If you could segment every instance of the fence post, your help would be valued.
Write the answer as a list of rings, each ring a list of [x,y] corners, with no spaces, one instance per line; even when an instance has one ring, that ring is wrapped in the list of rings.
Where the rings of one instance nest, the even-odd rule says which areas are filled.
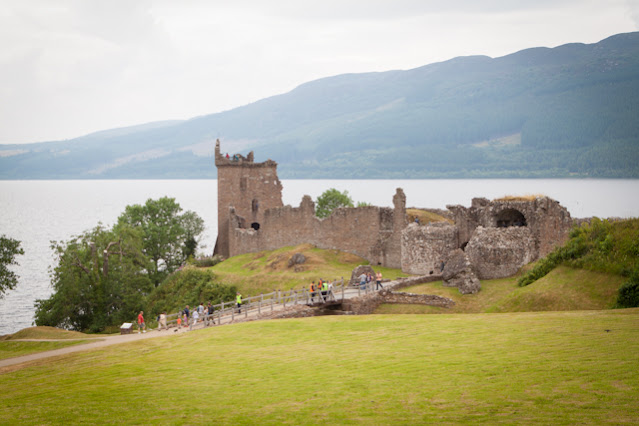
[[[295,290],[294,293],[294,305],[297,305],[297,290]]]
[[[341,281],[342,291],[342,302],[344,299],[344,295],[345,289],[343,277],[342,277]]]
[[[284,307],[286,307],[286,294],[285,292],[282,298],[283,306]]]
[[[261,293],[260,296],[260,298],[258,302],[258,315],[261,315],[261,306],[263,298],[263,293]]]

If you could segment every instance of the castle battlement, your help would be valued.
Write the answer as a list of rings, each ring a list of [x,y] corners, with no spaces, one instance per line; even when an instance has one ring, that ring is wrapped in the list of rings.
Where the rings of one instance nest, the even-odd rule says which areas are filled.
[[[254,152],[250,151],[246,157],[240,154],[222,154],[220,150],[220,142],[218,138],[216,142],[215,151],[215,164],[217,168],[224,167],[265,167],[269,168],[278,166],[276,162],[270,159],[263,162],[255,163],[254,160]]]

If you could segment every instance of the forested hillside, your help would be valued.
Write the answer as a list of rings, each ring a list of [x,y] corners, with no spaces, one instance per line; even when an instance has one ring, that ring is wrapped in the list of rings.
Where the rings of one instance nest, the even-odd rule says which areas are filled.
[[[0,146],[0,178],[184,178],[215,177],[212,155],[214,140],[220,137],[223,149],[231,152],[255,150],[257,160],[271,158],[278,161],[281,178],[327,177],[336,178],[533,177],[639,177],[639,33],[619,34],[592,45],[570,44],[554,48],[533,48],[495,59],[482,56],[462,57],[406,71],[340,75],[303,84],[291,92],[228,111],[179,122],[165,122],[96,134],[64,142]]]

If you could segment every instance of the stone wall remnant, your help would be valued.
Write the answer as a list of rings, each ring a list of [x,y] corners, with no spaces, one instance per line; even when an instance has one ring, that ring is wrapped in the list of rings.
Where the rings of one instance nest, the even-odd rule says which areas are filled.
[[[401,252],[402,258],[402,271],[406,273],[424,275],[441,276],[442,272],[441,265],[442,261],[448,256],[448,253],[458,247],[457,235],[458,231],[456,227],[446,222],[438,222],[422,226],[412,223],[405,228],[402,232],[402,248]]]
[[[535,241],[529,228],[525,227],[487,228],[479,226],[474,232],[467,246],[465,252],[480,280],[502,278],[514,275],[523,266],[538,258],[537,249]]]
[[[446,260],[442,276],[444,286],[457,287],[462,294],[474,294],[480,291],[481,285],[479,280],[473,270],[473,266],[466,253],[460,249],[456,249],[450,253]]]

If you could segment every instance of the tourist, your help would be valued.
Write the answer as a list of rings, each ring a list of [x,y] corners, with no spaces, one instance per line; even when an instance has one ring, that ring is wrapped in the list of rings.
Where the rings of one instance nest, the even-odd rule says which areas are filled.
[[[238,292],[236,295],[236,306],[238,310],[238,313],[241,313],[242,295]]]
[[[204,307],[203,302],[200,302],[199,307],[198,305],[197,311],[199,315],[199,316],[203,316],[204,312]]]
[[[359,277],[360,288],[361,290],[365,290],[367,277],[365,273],[362,273]]]
[[[189,305],[186,305],[185,309],[184,310],[184,325],[185,327],[188,326],[190,316],[190,312]]]
[[[207,324],[212,320],[214,311],[214,308],[210,301],[209,301],[207,306],[206,313],[207,314],[206,319],[205,325],[209,325]]]
[[[322,288],[321,286],[322,292],[322,297],[324,301],[325,302],[326,302],[328,289],[328,284],[326,281],[322,281]]]
[[[198,310],[194,310],[192,316],[192,320],[190,326],[191,331],[195,325],[196,325],[199,318],[199,315]]]
[[[312,304],[314,302],[315,290],[315,284],[313,280],[312,283],[310,285],[310,298]]]
[[[158,327],[158,331],[162,329],[163,328],[167,330],[168,330],[166,315],[166,313],[164,312],[162,312],[159,317]]]
[[[141,332],[140,330],[145,333],[146,333],[146,327],[143,315],[143,311],[140,311],[140,312],[137,319],[138,333],[139,335]]]
[[[376,275],[376,290],[383,289],[383,287],[381,283],[382,281],[382,275],[381,271],[378,271]]]

